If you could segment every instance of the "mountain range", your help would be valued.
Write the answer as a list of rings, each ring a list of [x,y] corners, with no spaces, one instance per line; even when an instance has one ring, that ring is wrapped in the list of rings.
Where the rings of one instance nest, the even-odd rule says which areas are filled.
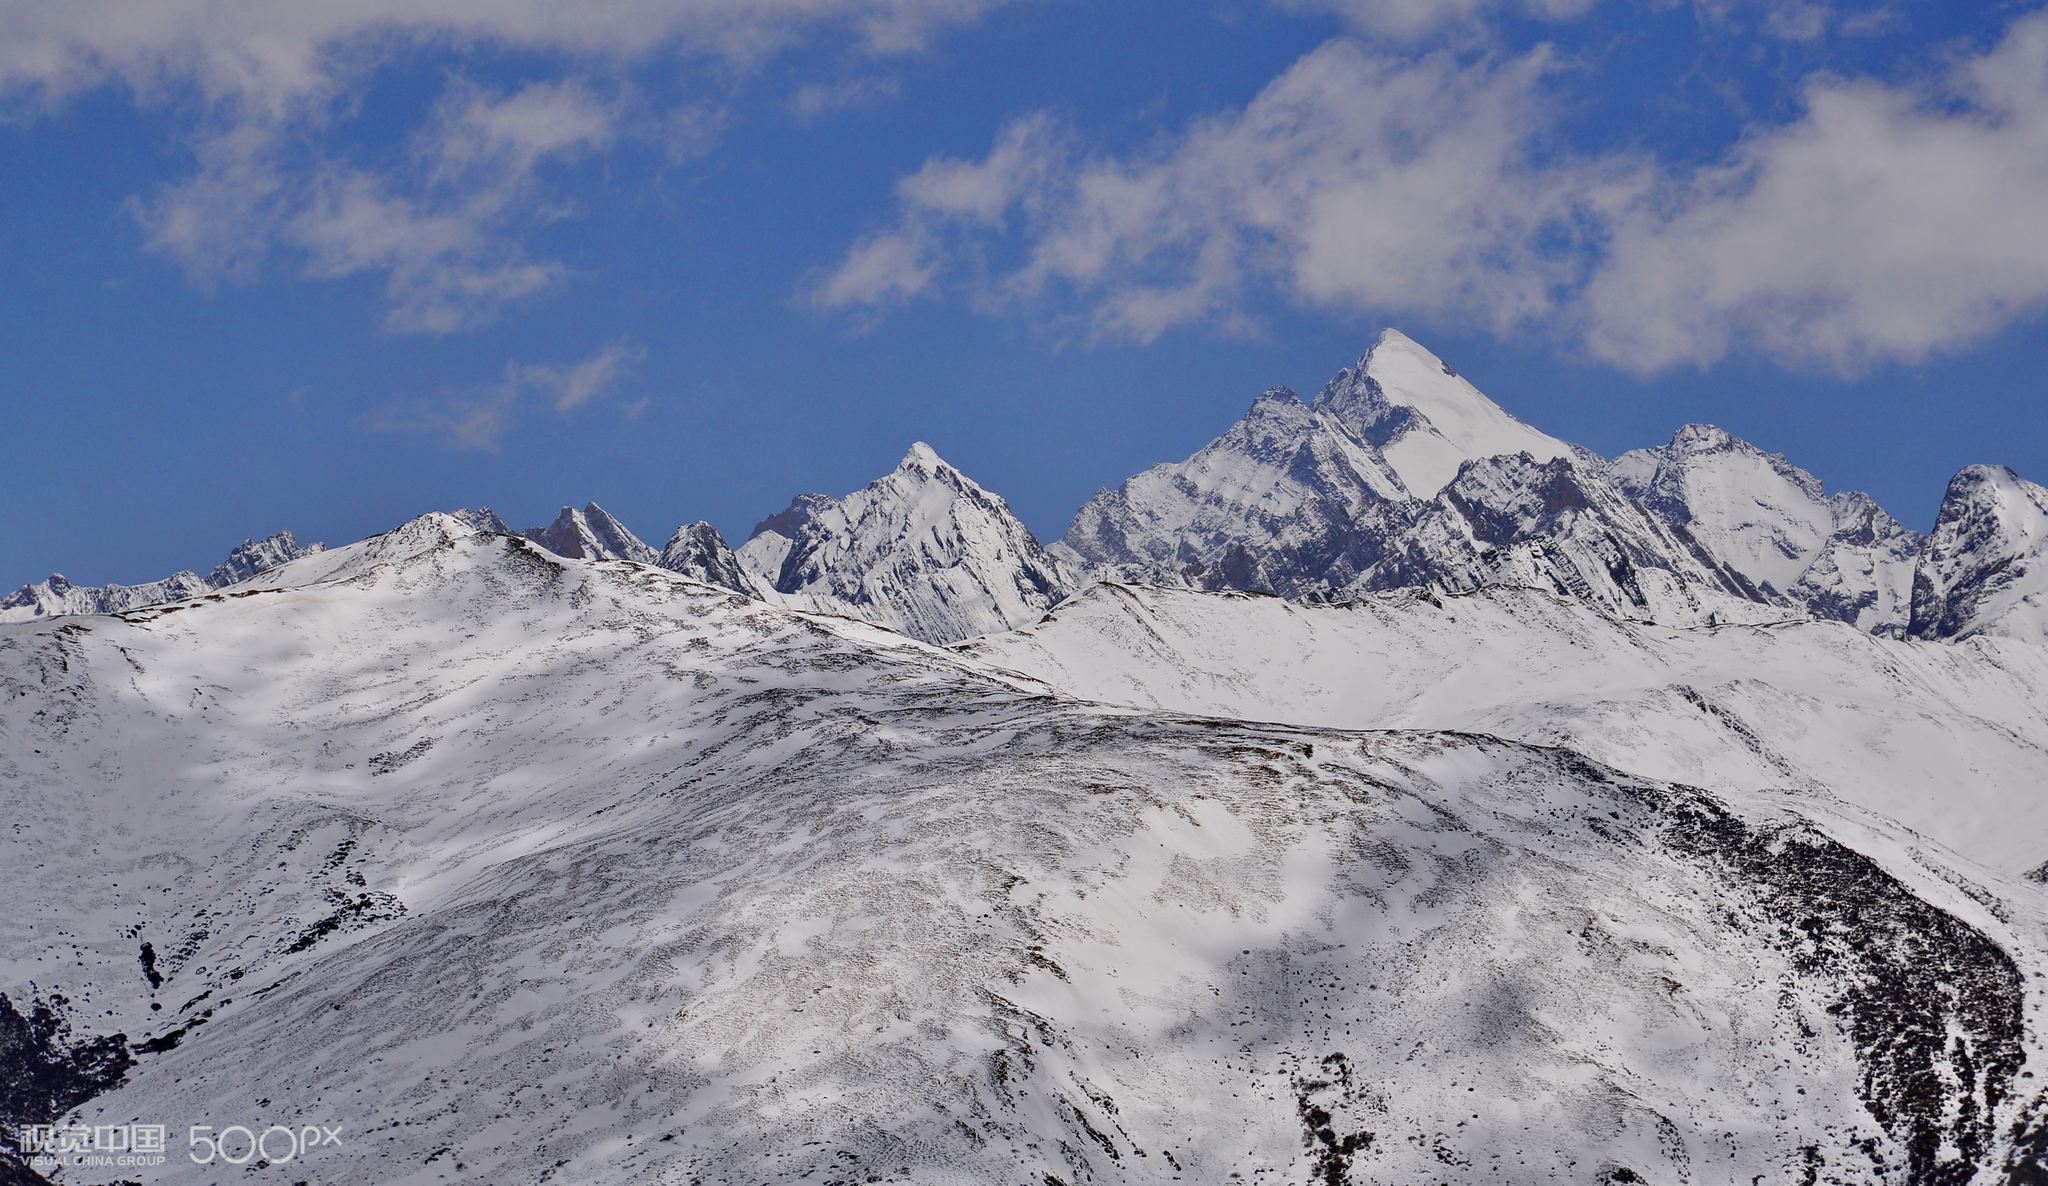
[[[1953,640],[1980,634],[2048,639],[2048,491],[1998,466],[1970,466],[1952,481],[1929,535],[1910,531],[1863,493],[1828,493],[1811,473],[1710,425],[1684,425],[1668,443],[1607,460],[1520,422],[1414,341],[1392,329],[1309,402],[1280,387],[1259,395],[1243,418],[1188,460],[1156,466],[1090,498],[1060,540],[1042,547],[1004,503],[919,442],[891,473],[842,499],[807,493],[759,523],[737,552],[707,523],[690,524],[657,550],[594,503],[523,533],[560,556],[651,563],[797,608],[848,615],[939,644],[1018,628],[1099,579],[1190,589],[1266,592],[1303,602],[1339,602],[1402,587],[1454,592],[1508,586],[1547,589],[1625,619],[1676,625],[1801,617],[1842,621],[1877,636]],[[0,600],[0,621],[125,609],[199,594],[301,554],[287,532],[244,547],[206,579],[187,572],[149,585],[76,588],[57,575]]]
[[[247,544],[210,576],[88,591],[53,578],[7,599],[0,635],[0,1183],[1034,1183],[1813,1183],[2044,1186],[2048,1163],[2048,492],[1997,466],[1963,470],[1925,537],[1779,458],[1705,425],[1610,461],[1518,422],[1415,343],[1392,332],[1310,401],[1276,388],[1205,449],[1095,495],[1062,540],[1041,547],[1001,500],[918,444],[891,473],[846,497],[800,494],[734,550],[709,523],[683,525],[657,550],[593,503],[521,532],[488,510],[433,512],[351,545]],[[34,1157],[21,1126],[169,1126],[168,1158],[151,1168]],[[183,1136],[198,1126],[334,1126],[336,1141],[233,1169],[194,1163]]]

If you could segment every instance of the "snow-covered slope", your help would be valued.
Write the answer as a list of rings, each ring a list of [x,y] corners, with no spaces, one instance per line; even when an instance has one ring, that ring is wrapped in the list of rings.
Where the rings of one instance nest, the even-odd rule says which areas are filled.
[[[2048,644],[2048,490],[2001,466],[1971,466],[1952,479],[1914,577],[1910,631],[1915,637],[1953,639],[1992,635]]]
[[[1834,622],[1798,621],[1765,626],[1679,629],[1616,620],[1576,600],[1503,587],[1459,598],[1400,592],[1340,606],[1301,606],[1277,599],[1103,584],[1071,600],[1040,625],[966,646],[967,653],[1082,697],[1149,708],[1346,729],[1423,728],[1479,731],[1539,744],[1562,745],[1636,774],[1721,788],[1817,795],[1898,820],[1973,858],[2017,875],[2048,860],[2048,649],[1990,638],[1952,645],[1883,639]]]
[[[1507,413],[1432,353],[1391,327],[1355,365],[1338,373],[1318,397],[1316,408],[1345,424],[1359,438],[1377,447],[1410,494],[1429,499],[1452,481],[1465,461],[1526,452],[1539,462],[1582,455],[1583,451],[1538,431]]]
[[[345,547],[325,550],[268,570],[244,583],[236,592],[271,591],[287,588],[306,588],[364,577],[424,554],[447,550],[460,541],[479,535],[513,534],[507,524],[488,508],[464,508],[446,512],[436,511],[421,515],[392,529]]]
[[[759,582],[748,574],[722,536],[711,523],[700,521],[677,528],[656,561],[661,567],[702,582],[750,595],[760,595]]]
[[[571,558],[598,559],[622,559],[651,564],[657,562],[659,554],[596,503],[590,502],[580,511],[566,505],[548,526],[527,529],[523,534],[558,555]]]
[[[765,591],[793,607],[842,614],[881,624],[926,641],[945,642],[1008,629],[1035,619],[1063,597],[1070,581],[999,497],[981,488],[920,442],[913,445],[893,472],[842,499],[803,494],[787,510],[764,522],[736,555]]]
[[[162,580],[136,585],[75,586],[60,574],[24,586],[0,600],[0,623],[63,615],[112,613],[143,606],[181,600],[233,585],[284,563],[322,550],[323,544],[300,545],[288,530],[259,540],[246,540],[205,577],[185,570]]]
[[[1778,454],[1768,453],[1714,426],[1694,424],[1681,428],[1667,446],[1632,451],[1616,459],[1607,471],[1621,489],[1675,526],[1681,527],[1706,551],[1768,595],[1873,632],[1896,634],[1904,630],[1910,606],[1912,572],[1920,540],[1863,494],[1847,493],[1828,497],[1818,479]]]
[[[50,1001],[72,1027],[41,1053],[110,1040],[133,1065],[77,1114],[90,1123],[339,1124],[341,1143],[233,1180],[417,1184],[463,1182],[1577,1182],[2016,1181],[2043,1122],[2039,889],[1915,844],[1894,828],[1806,814],[1824,801],[1716,795],[1614,773],[1570,752],[1463,734],[1358,734],[1100,707],[845,618],[805,616],[639,564],[569,560],[442,515],[344,550],[315,583],[101,618],[0,627],[0,788],[12,827],[0,837],[0,992],[24,1010]],[[173,1152],[159,1183],[219,1181]],[[111,1168],[65,1172],[66,1183],[123,1176]]]

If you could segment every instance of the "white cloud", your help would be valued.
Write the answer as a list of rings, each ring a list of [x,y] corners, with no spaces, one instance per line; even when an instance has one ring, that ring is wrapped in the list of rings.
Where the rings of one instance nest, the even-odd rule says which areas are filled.
[[[1845,372],[1960,347],[2048,307],[2048,12],[2014,22],[1998,45],[1915,85],[1819,76],[1805,86],[1803,112],[1786,123],[1748,128],[1724,158],[1705,167],[1667,168],[1631,154],[1567,157],[1552,151],[1565,76],[1540,52],[1500,61],[1453,55],[1391,56],[1339,38],[1298,60],[1243,107],[1196,122],[1155,150],[1127,156],[1090,155],[1039,115],[1011,123],[981,160],[933,159],[901,181],[894,222],[862,239],[811,294],[819,308],[880,307],[951,288],[999,311],[1031,310],[1057,323],[1078,316],[1093,334],[1147,341],[1184,324],[1243,332],[1274,299],[1359,317],[1540,327],[1581,338],[1596,357],[1638,372],[1713,361],[1737,350]]]
[[[478,390],[457,393],[431,402],[381,409],[372,415],[368,424],[375,431],[427,434],[457,449],[496,451],[529,402],[539,400],[565,416],[612,392],[630,369],[646,357],[644,348],[620,341],[609,344],[587,359],[565,366],[508,362],[499,380]],[[615,402],[626,419],[636,419],[649,404],[647,397]]]
[[[202,139],[196,146],[198,169],[192,176],[164,187],[152,199],[131,201],[130,208],[143,228],[147,248],[177,261],[201,287],[251,275],[259,266],[280,215],[279,196],[287,182],[272,159],[276,135],[271,128],[245,123]]]
[[[618,101],[602,99],[583,81],[538,82],[503,97],[471,84],[459,85],[443,98],[436,120],[425,136],[424,151],[433,159],[436,177],[446,177],[475,169],[488,170],[495,180],[505,177],[522,181],[543,160],[605,148],[617,137],[620,114]]]
[[[233,104],[247,116],[281,116],[300,103],[330,95],[392,45],[492,43],[514,49],[628,60],[678,48],[743,60],[758,58],[821,29],[849,28],[871,52],[896,53],[922,48],[936,30],[978,18],[1002,0],[590,0],[575,4],[530,0],[127,0],[0,0],[0,92],[31,89],[56,99],[116,80],[149,97],[183,84],[195,87],[209,102]]]
[[[300,255],[306,276],[327,280],[369,274],[385,276],[387,328],[403,332],[449,333],[489,319],[505,303],[540,292],[563,274],[560,264],[525,259],[515,228],[536,216],[530,209],[539,170],[549,162],[607,146],[617,134],[618,104],[599,100],[582,83],[538,83],[502,96],[465,83],[454,85],[419,138],[415,154],[423,161],[418,177],[326,165],[287,186],[276,183],[266,195],[267,220],[240,216],[245,197],[233,186],[213,187],[152,213],[151,245],[193,266],[204,267],[208,254],[164,233],[167,210],[218,232],[216,249],[252,254],[277,245]],[[253,156],[234,167],[279,176],[263,155],[273,138],[251,136]],[[220,198],[221,208],[209,215],[201,198]],[[189,181],[175,192],[186,198]]]
[[[827,310],[895,305],[932,291],[939,266],[933,242],[922,228],[910,225],[865,238],[853,245],[840,265],[808,293],[814,307]]]
[[[945,255],[973,257],[1017,220],[1022,227],[1017,265],[989,282],[982,299],[1030,303],[1068,295],[1083,301],[1095,333],[1145,340],[1192,321],[1244,329],[1249,308],[1270,288],[1315,305],[1475,316],[1503,326],[1547,313],[1578,265],[1551,243],[1576,237],[1586,207],[1619,200],[1631,177],[1622,165],[1533,162],[1528,147],[1550,107],[1541,84],[1551,68],[1543,51],[1504,62],[1469,62],[1445,53],[1414,60],[1378,56],[1352,41],[1336,40],[1301,58],[1242,109],[1198,122],[1161,152],[1126,160],[1078,155],[1042,115],[1013,122],[982,161],[932,160],[901,183],[898,226],[862,241],[814,294],[822,307],[898,301],[933,288]]]
[[[1050,117],[1040,114],[1014,121],[1002,132],[992,150],[980,161],[935,157],[898,183],[898,192],[910,207],[933,215],[966,219],[991,227],[1000,227],[1007,209],[1042,190],[1051,180],[1061,154]]]
[[[1746,346],[1780,358],[1850,370],[1886,360],[1912,361],[1969,342],[2048,306],[2048,236],[2041,233],[2048,202],[2048,15],[2036,14],[2015,23],[1995,50],[1963,61],[1926,88],[1829,79],[1809,84],[1800,119],[1749,135],[1722,165],[1675,178],[1650,199],[1616,214],[1607,257],[1585,293],[1583,315],[1589,342],[1600,357],[1637,371],[1708,362]]]

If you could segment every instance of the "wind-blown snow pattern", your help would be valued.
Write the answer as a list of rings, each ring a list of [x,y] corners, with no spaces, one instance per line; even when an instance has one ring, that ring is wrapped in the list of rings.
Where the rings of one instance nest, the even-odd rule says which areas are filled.
[[[205,577],[186,570],[161,580],[137,585],[76,586],[59,574],[25,586],[0,600],[0,622],[23,621],[41,617],[86,614],[104,614],[193,597],[238,583],[284,563],[322,550],[323,544],[300,545],[288,530],[259,540],[247,539]]]
[[[927,641],[946,642],[1009,629],[1037,618],[1065,595],[1071,581],[999,497],[981,488],[921,442],[913,445],[893,472],[842,499],[802,495],[784,512],[764,522],[736,555],[767,593],[794,607],[858,617]]]
[[[1102,705],[843,617],[801,614],[637,563],[576,560],[443,515],[264,575],[305,580],[107,617],[0,626],[0,784],[13,825],[0,875],[0,989],[21,1013],[57,1001],[71,1049],[119,1039],[132,1060],[72,1113],[90,1123],[339,1123],[342,1143],[234,1180],[554,1182],[2020,1182],[2040,1125],[2042,900],[2037,887],[1821,799],[1691,789],[1616,771],[1569,751],[1467,733],[1341,731]],[[157,1182],[217,1181],[174,1155]],[[66,1169],[63,1182],[109,1181],[122,1169]]]
[[[1950,639],[1995,635],[2048,644],[2048,490],[2000,466],[1971,466],[1953,478],[1915,574],[1910,631],[1915,637]]]

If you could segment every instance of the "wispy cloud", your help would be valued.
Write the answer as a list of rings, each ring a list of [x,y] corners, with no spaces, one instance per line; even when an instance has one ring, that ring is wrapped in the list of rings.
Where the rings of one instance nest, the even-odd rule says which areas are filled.
[[[495,451],[521,416],[538,403],[565,417],[598,400],[613,397],[621,380],[646,356],[645,348],[621,341],[609,344],[587,358],[567,365],[508,363],[498,379],[480,388],[446,394],[436,399],[382,408],[372,414],[368,423],[373,431],[425,434],[460,450]],[[650,402],[643,396],[616,402],[620,415],[636,420]]]
[[[525,232],[561,214],[563,203],[541,201],[541,182],[552,165],[608,150],[628,134],[656,139],[672,162],[700,155],[717,142],[724,120],[717,108],[689,101],[668,112],[628,112],[624,87],[601,91],[588,77],[619,77],[620,67],[662,55],[708,57],[744,67],[808,37],[833,32],[871,55],[920,50],[939,29],[974,20],[1005,0],[601,0],[566,6],[546,0],[333,0],[295,5],[264,0],[0,1],[0,100],[29,111],[111,84],[183,124],[194,149],[195,170],[132,203],[150,249],[180,264],[200,288],[248,279],[289,260],[315,279],[377,274],[385,278],[385,324],[395,331],[445,333],[489,320],[504,303],[539,293],[565,274],[558,262],[528,258]],[[451,44],[527,51],[559,62],[558,76],[503,93],[461,80],[452,83],[417,131],[412,158],[399,162],[354,160],[332,146],[349,107],[382,63],[414,47]]]
[[[891,101],[897,97],[901,86],[895,78],[886,76],[866,76],[832,82],[812,82],[801,85],[790,96],[787,109],[799,123],[811,123],[842,111],[872,106]]]
[[[121,82],[146,101],[189,85],[211,104],[232,107],[243,118],[277,120],[341,90],[397,49],[430,44],[495,44],[506,48],[604,61],[639,59],[679,49],[740,62],[755,61],[811,35],[836,30],[847,32],[871,53],[890,54],[921,50],[938,30],[976,20],[1004,0],[591,0],[573,6],[548,0],[323,0],[319,3],[278,3],[273,0],[66,0],[0,0],[0,92],[32,91],[52,101],[111,82]]]
[[[559,413],[570,413],[610,390],[625,372],[645,358],[645,348],[616,341],[589,358],[567,367],[541,365],[509,366],[506,380],[515,387],[533,392],[546,400]]]
[[[1599,0],[1277,0],[1281,7],[1302,12],[1331,12],[1372,36],[1394,40],[1415,40],[1451,29],[1475,30],[1485,18],[1502,12],[1548,20],[1568,20],[1584,16]]]

